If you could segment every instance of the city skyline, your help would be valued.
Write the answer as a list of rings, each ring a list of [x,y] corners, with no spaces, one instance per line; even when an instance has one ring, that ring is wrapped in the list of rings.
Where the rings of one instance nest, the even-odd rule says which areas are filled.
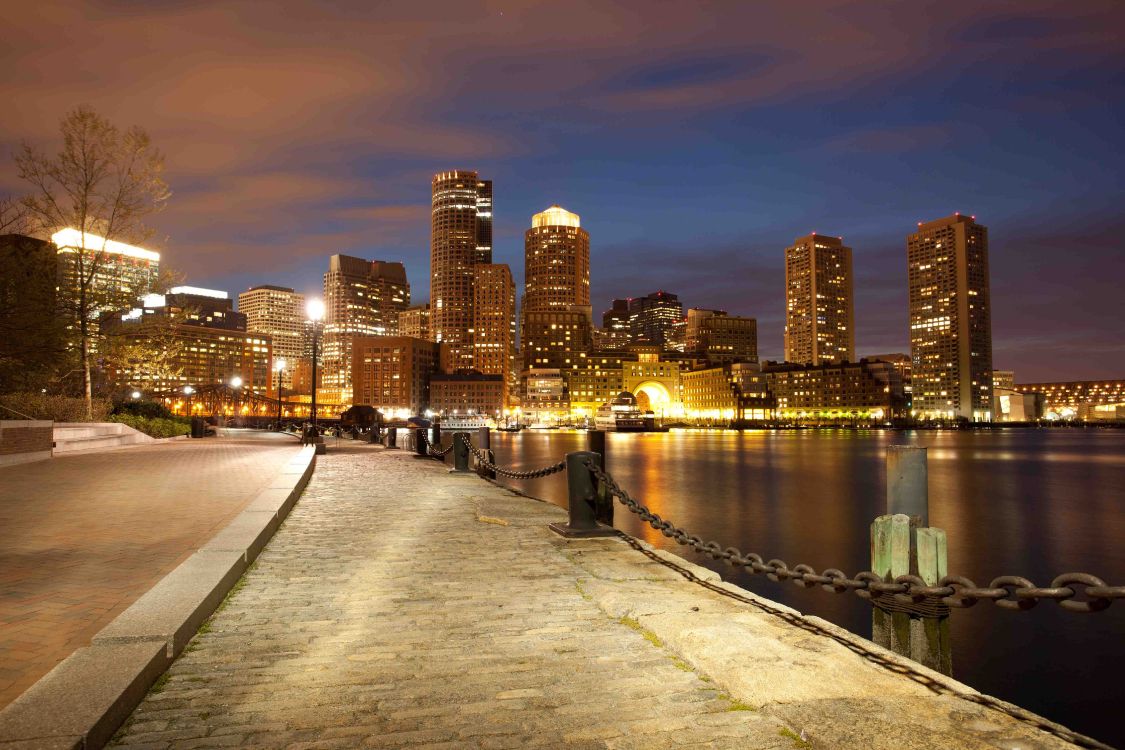
[[[418,10],[390,4],[377,13],[342,7],[270,18],[253,36],[215,9],[153,6],[124,15],[94,3],[15,9],[8,18],[13,38],[0,92],[21,103],[0,126],[0,150],[9,151],[21,140],[49,143],[61,113],[85,100],[119,124],[142,124],[166,153],[174,198],[153,224],[168,241],[152,245],[193,283],[237,293],[260,283],[316,294],[326,257],[336,254],[404,261],[419,304],[427,295],[429,177],[446,168],[474,169],[496,181],[495,263],[507,263],[522,288],[522,234],[529,216],[555,202],[578,212],[591,232],[592,296],[595,317],[615,298],[668,288],[686,303],[758,319],[762,358],[783,358],[784,246],[812,231],[843,236],[854,250],[857,354],[908,349],[904,238],[918,223],[959,211],[981,217],[992,237],[994,363],[1032,380],[1113,378],[1125,369],[1116,288],[1125,156],[1118,151],[1122,52],[1111,31],[1125,20],[1117,3],[1028,3],[1003,11],[950,2],[897,8],[849,6],[822,13],[770,7],[748,21],[749,9],[673,10],[654,19],[640,4],[573,7],[564,19],[551,8],[460,6],[425,14],[431,24],[421,44],[396,45],[418,21]],[[43,49],[79,44],[87,51],[81,71]],[[0,193],[20,192],[12,167],[0,164]],[[208,56],[200,63],[199,34],[207,28]]]

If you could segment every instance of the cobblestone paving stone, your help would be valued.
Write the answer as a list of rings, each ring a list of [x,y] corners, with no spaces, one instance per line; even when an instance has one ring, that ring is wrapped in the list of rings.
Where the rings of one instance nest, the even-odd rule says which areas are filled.
[[[544,527],[561,517],[559,508],[516,497],[473,476],[451,476],[441,464],[356,444],[320,456],[314,477],[294,510],[238,588],[134,713],[114,743],[127,748],[193,748],[216,747],[307,748],[400,747],[496,749],[509,748],[800,748],[780,721],[735,703],[631,624],[607,617],[581,590],[582,571],[561,552],[565,542]],[[511,520],[489,517],[479,511],[481,498],[516,500]]]
[[[0,468],[0,708],[8,704],[75,649],[88,644],[91,637],[235,517],[299,450],[295,440],[285,436],[237,431],[235,437],[185,441],[61,456],[51,460]]]

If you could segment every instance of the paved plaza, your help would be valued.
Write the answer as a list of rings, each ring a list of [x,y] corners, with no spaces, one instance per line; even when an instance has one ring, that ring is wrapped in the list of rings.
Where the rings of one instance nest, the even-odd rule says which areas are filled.
[[[293,437],[231,430],[226,437],[181,441],[64,456],[41,462],[0,468],[0,708],[6,705],[77,648],[86,645],[93,635],[235,517],[300,449]]]

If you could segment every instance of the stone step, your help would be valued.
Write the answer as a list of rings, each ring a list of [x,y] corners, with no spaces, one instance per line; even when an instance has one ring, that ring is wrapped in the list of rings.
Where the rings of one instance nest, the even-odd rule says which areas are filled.
[[[106,449],[153,443],[155,439],[126,425],[117,423],[62,423],[54,425],[53,436],[55,445],[54,454]]]

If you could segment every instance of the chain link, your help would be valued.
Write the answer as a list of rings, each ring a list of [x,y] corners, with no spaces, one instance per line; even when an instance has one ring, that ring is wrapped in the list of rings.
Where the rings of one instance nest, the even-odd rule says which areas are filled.
[[[544,477],[562,471],[566,468],[565,460],[537,470],[527,471],[518,471],[498,466],[489,460],[484,452],[475,447],[466,433],[458,433],[458,435],[479,463],[487,469],[505,477],[520,479],[532,479]]]
[[[1032,608],[1042,600],[1054,601],[1067,611],[1090,612],[1105,610],[1114,600],[1125,599],[1125,586],[1108,586],[1100,578],[1084,573],[1066,573],[1055,578],[1048,588],[1037,587],[1028,579],[1015,576],[1001,576],[993,579],[987,587],[979,587],[970,579],[958,576],[945,576],[933,587],[916,575],[902,575],[889,582],[872,571],[863,571],[850,578],[839,569],[830,568],[819,574],[810,565],[802,564],[791,567],[782,559],[765,560],[758,554],[742,552],[736,547],[723,547],[714,541],[706,542],[676,526],[631,497],[611,476],[592,461],[586,461],[586,466],[626,508],[665,536],[712,558],[755,574],[763,574],[775,581],[790,581],[807,588],[816,586],[835,593],[853,592],[881,609],[940,617],[951,608],[969,608],[981,601],[990,601],[1002,608],[1018,611]]]
[[[421,428],[419,434],[421,434],[423,443],[429,456],[437,458],[444,458],[453,448],[453,443],[448,447],[443,450],[436,450],[426,434],[425,430]]]

